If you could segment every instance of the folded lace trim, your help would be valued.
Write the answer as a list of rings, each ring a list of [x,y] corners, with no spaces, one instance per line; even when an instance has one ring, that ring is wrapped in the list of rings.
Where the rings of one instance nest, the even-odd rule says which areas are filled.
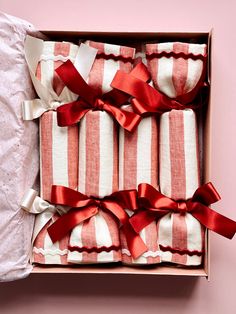
[[[165,252],[168,251],[172,253],[176,253],[182,255],[186,254],[190,256],[197,255],[197,256],[201,256],[203,255],[203,251],[194,250],[192,251],[185,249],[173,248],[169,246],[167,246],[159,245],[161,250]]]

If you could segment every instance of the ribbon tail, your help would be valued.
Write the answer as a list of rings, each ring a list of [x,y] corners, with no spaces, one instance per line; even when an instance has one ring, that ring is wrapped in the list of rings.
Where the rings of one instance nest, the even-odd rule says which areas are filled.
[[[157,212],[147,210],[143,210],[132,216],[129,220],[130,223],[136,233],[140,233],[144,228],[157,219]]]
[[[192,215],[207,228],[229,239],[232,239],[236,232],[236,222],[218,213],[206,206],[198,203],[194,203],[193,208],[191,212]]]
[[[97,213],[97,207],[93,206],[89,206],[87,207],[82,209],[76,210],[75,209],[70,211],[66,214],[62,216],[51,225],[47,230],[50,237],[53,243],[60,240],[64,237],[75,227],[82,222],[88,219],[93,216]]]
[[[141,116],[133,112],[131,112],[117,108],[117,107],[106,105],[104,105],[104,110],[112,115],[120,125],[122,127],[126,130],[130,132],[134,131],[137,127],[141,120]]]
[[[135,232],[129,222],[128,222],[122,226],[121,229],[124,233],[126,238],[128,248],[133,258],[136,259],[146,252],[148,249],[146,245],[142,239],[141,239],[140,235]]]

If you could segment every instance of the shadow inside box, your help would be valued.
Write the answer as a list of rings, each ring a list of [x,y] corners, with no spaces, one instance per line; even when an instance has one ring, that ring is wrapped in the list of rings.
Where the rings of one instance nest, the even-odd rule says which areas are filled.
[[[4,296],[13,295],[17,298],[24,298],[25,295],[32,296],[33,299],[38,298],[38,293],[40,290],[40,297],[51,295],[55,297],[68,296],[79,296],[84,297],[88,296],[125,297],[136,297],[149,298],[153,297],[168,298],[170,297],[183,299],[191,297],[199,281],[199,277],[183,276],[176,276],[164,275],[166,276],[139,275],[116,273],[102,273],[104,265],[100,265],[101,273],[42,273],[39,274],[35,273],[23,280],[2,284],[0,286],[1,304],[4,303]],[[132,269],[147,269],[151,271],[158,266],[154,266],[132,267]],[[121,265],[115,266],[110,264],[105,266],[106,269],[110,268],[114,270]],[[91,270],[98,270],[98,265],[88,265]],[[51,267],[44,266],[45,270]],[[65,267],[61,266],[62,272]],[[173,266],[165,264],[169,267]]]

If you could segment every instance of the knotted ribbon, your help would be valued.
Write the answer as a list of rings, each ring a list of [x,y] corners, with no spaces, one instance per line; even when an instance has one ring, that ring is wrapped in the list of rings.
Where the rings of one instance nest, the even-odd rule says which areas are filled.
[[[132,70],[130,73],[126,73],[121,70],[118,70],[112,81],[111,86],[116,89],[128,94],[134,97],[131,101],[132,106],[135,112],[141,115],[153,113],[157,113],[160,114],[167,111],[174,109],[198,108],[204,102],[207,97],[208,93],[208,85],[203,82],[205,76],[205,72],[204,70],[201,78],[195,88],[187,94],[179,96],[177,99],[172,99],[163,94],[157,90],[146,82],[151,78],[150,73],[147,80],[143,80],[142,78],[133,75]],[[195,98],[198,93],[200,98],[194,106],[190,104]],[[139,66],[144,71],[148,71],[146,66],[142,63],[140,63],[136,66]]]
[[[129,190],[119,191],[112,194],[101,199],[90,197],[67,187],[54,185],[52,186],[51,203],[73,207],[68,212],[68,213],[62,216],[47,229],[53,243],[61,239],[76,226],[86,220],[97,214],[99,210],[106,210],[113,214],[119,221],[126,237],[128,246],[133,258],[137,258],[148,250],[140,236],[135,232],[129,222],[129,216],[124,209],[137,210],[137,190]]]
[[[189,213],[199,221],[203,225],[207,228],[227,238],[231,239],[234,235],[236,231],[236,222],[224,216],[209,208],[208,206],[220,200],[220,196],[214,187],[212,183],[205,184],[197,189],[192,198],[186,201],[175,201],[164,195],[148,184],[143,183],[138,186],[138,194],[139,204],[142,209],[130,218],[130,223],[136,232],[138,233],[145,227],[153,221],[164,216],[170,212],[185,213]]]
[[[66,102],[75,100],[78,97],[72,93],[67,89],[67,93],[62,93],[58,96],[53,89],[43,85],[40,80],[36,76],[36,70],[43,52],[44,41],[40,39],[29,36],[27,36],[25,43],[25,55],[26,61],[28,65],[30,75],[35,89],[39,97],[38,99],[29,100],[25,100],[22,104],[22,112],[23,120],[31,120],[35,119],[39,117],[46,112],[52,110],[56,110],[58,107]],[[80,72],[82,76],[85,80],[87,79],[90,71],[94,62],[96,56],[97,50],[82,43],[78,48],[77,54],[75,58],[74,65]]]
[[[37,191],[33,190],[34,189],[29,189],[25,194],[21,202],[21,208],[28,212],[36,215],[33,234],[32,239],[32,246],[36,238],[39,233],[47,223],[48,223],[55,213],[62,215],[66,213],[68,209],[64,207],[60,206],[55,206],[44,200],[38,196],[37,195]]]
[[[129,96],[117,90],[112,90],[109,92],[101,95],[88,85],[73,65],[70,60],[69,60],[55,70],[57,73],[67,87],[74,93],[79,95],[79,99],[70,103],[64,104],[57,109],[58,126],[67,126],[72,125],[80,121],[88,111],[93,110],[91,111],[98,110],[105,111],[109,114],[126,130],[132,132],[137,126],[141,120],[140,115],[135,113],[120,109],[120,106],[128,101]],[[131,71],[133,76],[137,75],[140,79],[147,80],[148,78],[148,74],[146,70],[137,67],[135,70]]]

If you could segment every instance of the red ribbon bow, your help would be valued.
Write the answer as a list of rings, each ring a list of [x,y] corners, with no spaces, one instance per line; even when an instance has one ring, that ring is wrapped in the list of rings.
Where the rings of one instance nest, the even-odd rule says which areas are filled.
[[[204,70],[200,79],[198,83],[193,90],[186,94],[180,96],[175,99],[172,99],[163,94],[148,84],[147,82],[150,78],[150,74],[147,80],[144,80],[140,77],[133,75],[132,70],[130,73],[126,73],[120,70],[118,70],[112,81],[111,86],[117,89],[134,97],[131,101],[133,107],[136,112],[142,115],[148,113],[162,113],[174,109],[185,109],[188,103],[188,108],[196,108],[200,106],[196,104],[194,106],[190,104],[195,98],[198,93],[200,99],[196,102],[200,104],[204,102],[207,97],[208,93],[208,85],[205,83],[203,83],[205,76],[205,65]],[[146,67],[143,63],[136,65],[144,71],[148,69]],[[201,93],[198,92],[201,87]]]
[[[137,190],[129,190],[119,191],[101,199],[89,197],[88,196],[67,187],[54,185],[53,184],[51,194],[51,201],[53,204],[64,205],[73,207],[69,212],[61,217],[47,229],[53,243],[60,240],[77,225],[93,216],[97,214],[99,210],[107,210],[113,214],[118,219],[122,226],[123,231],[126,237],[128,247],[134,259],[138,257],[148,250],[140,236],[135,232],[129,222],[129,217],[125,210],[126,209],[137,210]]]
[[[57,73],[67,87],[74,93],[80,95],[78,100],[61,106],[57,108],[57,118],[59,126],[67,126],[75,124],[80,121],[89,110],[100,110],[105,111],[115,118],[118,123],[125,129],[130,132],[134,130],[142,119],[139,114],[117,108],[129,100],[129,96],[117,90],[113,90],[101,96],[91,87],[83,79],[70,60],[69,60],[55,70]],[[147,75],[146,71],[136,69],[132,71],[133,75],[137,75],[141,78],[146,79]]]
[[[165,215],[170,212],[186,213],[186,212],[190,213],[203,225],[209,229],[227,238],[231,239],[234,235],[236,231],[236,222],[216,212],[208,207],[210,205],[220,200],[220,196],[214,187],[212,183],[205,184],[197,189],[192,198],[186,201],[175,201],[167,197],[162,194],[149,184],[143,183],[138,186],[138,195],[140,206],[143,209],[130,218],[130,223],[138,234],[142,229],[153,221]]]

